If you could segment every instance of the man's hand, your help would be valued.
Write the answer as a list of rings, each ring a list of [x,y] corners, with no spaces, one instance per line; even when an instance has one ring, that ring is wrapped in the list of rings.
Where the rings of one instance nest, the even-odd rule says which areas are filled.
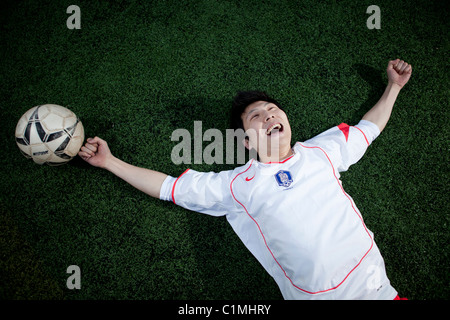
[[[401,88],[409,81],[412,71],[412,66],[404,61],[399,59],[389,61],[387,69],[388,80],[390,84],[395,84],[399,86]]]
[[[109,160],[113,157],[108,146],[107,142],[97,137],[93,138],[88,138],[86,143],[81,149],[78,154],[81,158],[90,164],[96,167],[105,168]]]

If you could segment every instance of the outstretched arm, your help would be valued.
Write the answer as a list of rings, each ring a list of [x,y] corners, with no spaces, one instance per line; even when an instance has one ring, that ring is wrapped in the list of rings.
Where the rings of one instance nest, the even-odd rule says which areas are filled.
[[[370,121],[376,124],[379,128],[381,133],[385,127],[391,115],[392,109],[395,102],[400,91],[407,82],[408,82],[412,72],[412,66],[402,60],[397,59],[395,60],[389,61],[387,69],[388,80],[388,84],[383,95],[374,107],[367,112],[362,119]]]
[[[129,164],[113,156],[107,144],[107,142],[97,137],[93,138],[89,138],[84,146],[80,150],[79,155],[82,159],[94,166],[108,170],[141,191],[155,198],[159,198],[162,184],[167,176],[166,174],[159,172],[143,168],[140,168]]]

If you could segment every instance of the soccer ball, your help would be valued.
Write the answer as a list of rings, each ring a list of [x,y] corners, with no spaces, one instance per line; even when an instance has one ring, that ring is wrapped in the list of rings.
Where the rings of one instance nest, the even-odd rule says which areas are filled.
[[[55,104],[47,104],[34,107],[28,110],[20,119],[17,124],[15,132],[16,143],[24,156],[31,159],[38,164],[59,165],[66,163],[76,156],[81,147],[84,140],[84,129],[82,124],[78,118],[73,112],[66,108]]]

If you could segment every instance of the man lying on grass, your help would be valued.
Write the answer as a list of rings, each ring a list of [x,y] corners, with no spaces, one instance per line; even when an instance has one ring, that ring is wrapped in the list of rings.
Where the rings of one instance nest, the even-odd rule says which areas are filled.
[[[388,83],[386,90],[375,106],[367,112],[357,125],[351,126],[344,123],[330,129],[305,142],[291,143],[291,129],[287,116],[278,102],[261,92],[240,92],[234,99],[232,109],[232,125],[234,129],[242,128],[250,134],[243,142],[248,149],[254,148],[258,154],[258,160],[251,159],[244,165],[229,171],[203,173],[188,169],[177,178],[158,172],[130,165],[113,156],[106,142],[98,137],[88,139],[78,154],[91,165],[106,169],[151,196],[172,202],[187,209],[215,216],[225,216],[234,230],[246,246],[277,283],[285,299],[395,299],[399,296],[387,277],[383,259],[374,241],[373,233],[365,226],[362,216],[351,197],[343,190],[339,174],[361,158],[370,144],[385,127],[390,117],[394,103],[401,89],[409,80],[412,70],[411,65],[398,59],[389,62],[387,67]]]

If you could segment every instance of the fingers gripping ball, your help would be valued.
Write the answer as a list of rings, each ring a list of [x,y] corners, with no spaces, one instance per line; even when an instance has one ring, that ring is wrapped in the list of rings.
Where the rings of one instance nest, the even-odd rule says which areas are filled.
[[[31,159],[38,164],[59,165],[66,163],[75,157],[80,149],[84,140],[84,129],[82,123],[72,111],[62,106],[51,104],[46,104],[34,107],[28,110],[19,120],[16,127],[15,134],[16,143],[24,156]]]

